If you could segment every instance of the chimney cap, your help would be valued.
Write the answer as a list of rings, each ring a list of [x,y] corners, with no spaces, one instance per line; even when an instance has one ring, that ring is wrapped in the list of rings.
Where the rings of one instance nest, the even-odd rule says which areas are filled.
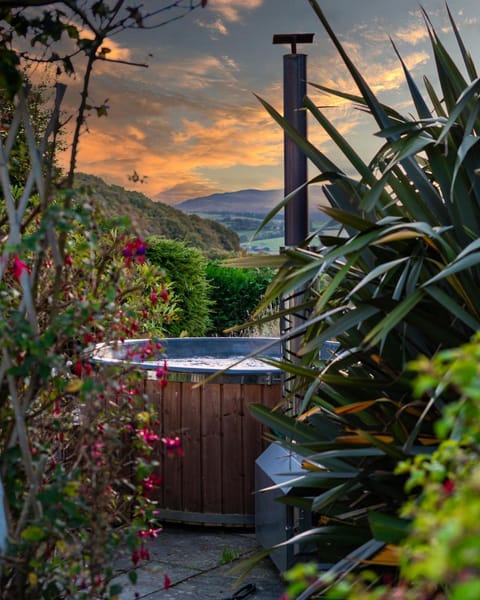
[[[313,43],[314,33],[295,33],[293,34],[274,34],[273,39],[273,44],[291,44],[291,53],[296,55],[296,45],[299,43]]]

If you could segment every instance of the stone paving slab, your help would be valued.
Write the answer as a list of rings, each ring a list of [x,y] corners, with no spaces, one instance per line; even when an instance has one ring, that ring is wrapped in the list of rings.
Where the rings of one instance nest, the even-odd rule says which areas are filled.
[[[130,583],[126,574],[121,572],[125,566],[125,561],[119,563],[119,573],[118,581],[124,585],[124,590],[120,596],[121,600],[147,599],[152,600],[202,600],[231,598],[235,592],[245,584],[255,584],[256,590],[245,600],[278,600],[285,589],[277,569],[269,559],[264,559],[239,583],[237,573],[232,573],[232,566],[238,565],[242,560],[260,551],[253,532],[169,525],[167,524],[155,540],[151,540],[148,544],[151,560],[137,567],[138,581],[136,585]],[[164,590],[164,574],[169,576],[171,583],[170,589]],[[234,559],[225,564],[221,563],[227,559]]]

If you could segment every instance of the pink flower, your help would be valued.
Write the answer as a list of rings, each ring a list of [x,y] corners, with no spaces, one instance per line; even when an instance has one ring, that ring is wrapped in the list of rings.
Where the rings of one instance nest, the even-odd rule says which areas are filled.
[[[144,427],[144,428],[136,430],[137,435],[143,439],[149,446],[153,447],[155,444],[155,442],[160,440],[159,436],[152,430],[147,428],[148,427]]]
[[[167,455],[172,456],[176,453],[179,456],[183,456],[182,440],[177,436],[172,438],[170,437],[166,437],[162,438],[162,441],[166,447],[167,451]]]
[[[168,301],[169,297],[169,293],[165,286],[163,286],[161,292],[161,297],[164,303],[165,303]]]
[[[138,536],[141,538],[148,538],[146,537],[153,539],[157,537],[159,532],[162,531],[162,528],[155,529],[151,528],[147,530],[142,530],[138,532]]]
[[[159,367],[156,372],[156,376],[158,380],[161,387],[163,388],[167,386],[168,384],[168,371],[167,362],[168,361],[164,360],[163,365],[163,367]]]
[[[23,273],[25,272],[30,273],[30,270],[26,263],[21,260],[18,256],[19,255],[15,255],[12,268],[13,274],[16,279],[20,279]]]
[[[162,477],[153,473],[148,476],[149,477],[144,478],[143,483],[143,495],[147,495],[157,487],[159,487],[162,483]]]

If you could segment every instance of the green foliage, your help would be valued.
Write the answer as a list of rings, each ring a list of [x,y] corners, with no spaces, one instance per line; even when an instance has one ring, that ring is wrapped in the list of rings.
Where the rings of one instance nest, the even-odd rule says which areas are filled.
[[[171,283],[175,296],[178,313],[178,319],[164,325],[169,337],[189,336],[200,337],[205,335],[209,326],[209,287],[206,276],[207,261],[201,252],[185,243],[156,237],[147,238],[149,260],[164,271],[167,282]]]
[[[106,184],[101,178],[80,173],[75,176],[76,185],[89,189],[95,200],[103,204],[105,216],[105,228],[118,227],[118,217],[127,217],[129,222],[134,224],[136,231],[140,233],[142,237],[157,236],[181,241],[200,250],[207,256],[212,258],[224,255],[229,252],[238,251],[240,247],[238,237],[234,232],[214,221],[187,214],[160,202],[154,202],[139,192],[128,191],[119,186]]]
[[[274,275],[273,271],[269,269],[238,269],[225,267],[217,262],[210,262],[207,266],[206,275],[210,288],[210,298],[212,302],[210,313],[211,327],[209,331],[209,335],[223,335],[226,329],[242,324],[249,320]]]
[[[112,583],[114,562],[120,553],[131,552],[130,581],[136,582],[135,564],[149,557],[144,540],[159,531],[152,491],[160,482],[152,452],[163,436],[155,409],[144,395],[143,378],[126,367],[93,370],[91,359],[98,343],[118,343],[127,337],[163,332],[162,322],[175,320],[174,294],[158,268],[147,262],[145,244],[132,224],[116,222],[120,230],[109,232],[94,196],[81,189],[72,189],[80,136],[85,131],[89,114],[106,117],[107,105],[94,105],[88,94],[94,63],[108,60],[109,47],[102,45],[114,33],[143,27],[155,15],[157,27],[207,2],[196,0],[183,6],[160,2],[150,14],[137,4],[99,2],[6,2],[0,8],[0,86],[3,90],[5,109],[2,116],[0,179],[2,206],[0,225],[0,485],[5,494],[0,509],[2,528],[0,567],[0,598],[57,599],[117,598],[122,586]],[[48,118],[40,97],[25,97],[21,59],[55,64],[58,73],[71,75],[79,68],[80,103],[73,122],[68,173],[58,186],[54,151],[58,149],[59,117],[65,85],[56,85],[53,114]],[[145,347],[146,358],[158,360],[161,347],[153,340]],[[158,372],[159,386],[167,384],[164,372]],[[8,546],[4,549],[3,526],[8,528]],[[165,21],[157,16],[169,9]],[[15,96],[15,109],[7,103]]]
[[[282,265],[262,304],[305,290],[302,300],[286,311],[288,316],[303,311],[306,317],[299,330],[302,335],[298,362],[281,366],[295,377],[295,393],[303,398],[298,415],[312,435],[295,445],[295,450],[306,457],[311,468],[291,485],[309,488],[307,497],[319,527],[311,532],[329,531],[331,543],[344,538],[345,529],[351,529],[351,551],[368,543],[377,531],[401,532],[402,524],[392,525],[405,499],[405,474],[396,469],[398,464],[438,443],[435,421],[456,397],[454,390],[445,390],[438,401],[425,395],[412,397],[413,374],[408,364],[421,353],[430,358],[441,350],[462,345],[480,328],[480,310],[474,299],[480,282],[479,223],[480,190],[477,167],[480,161],[478,141],[478,82],[476,71],[451,18],[467,77],[454,63],[425,14],[425,20],[438,73],[439,92],[427,81],[428,97],[424,99],[405,65],[401,62],[417,116],[404,116],[377,99],[337,38],[316,0],[309,0],[357,86],[358,96],[316,85],[320,91],[353,101],[373,117],[385,142],[372,161],[366,163],[308,95],[304,107],[333,140],[349,163],[348,175],[293,128],[271,105],[261,100],[266,109],[320,170],[311,183],[321,183],[331,206],[322,209],[344,228],[337,236],[319,236],[319,251],[304,246],[285,251]],[[319,359],[322,343],[335,338],[340,346],[336,358],[326,364]],[[264,423],[275,425],[278,416],[261,414]],[[296,419],[292,419],[291,431],[295,437]],[[372,522],[370,512],[379,513]],[[325,276],[329,285],[320,285]]]
[[[47,108],[49,103],[47,86],[43,84],[31,86],[27,79],[26,84],[29,88],[28,101],[28,108],[36,146],[40,147],[50,116],[50,112]],[[9,169],[10,179],[14,186],[23,187],[27,180],[30,164],[28,141],[25,134],[25,126],[21,124],[10,155]],[[0,101],[2,108],[0,128],[0,139],[6,143],[10,123],[15,111],[14,101],[10,100],[6,89],[0,86]],[[44,173],[50,172],[54,178],[58,178],[59,172],[57,161],[59,151],[64,150],[61,141],[57,139],[54,149],[51,142],[43,146],[44,164]]]
[[[0,285],[2,360],[3,379],[0,398],[0,467],[4,483],[9,531],[9,545],[2,562],[0,585],[1,598],[108,597],[113,561],[120,551],[138,552],[141,541],[137,533],[157,527],[154,511],[155,504],[145,493],[145,481],[154,474],[155,463],[151,462],[152,440],[159,439],[154,409],[146,405],[138,375],[121,370],[93,371],[88,359],[96,343],[116,341],[138,335],[144,310],[156,316],[157,330],[161,330],[161,320],[169,314],[168,307],[144,295],[144,285],[160,284],[163,276],[139,254],[127,262],[124,251],[131,242],[120,236],[103,234],[98,227],[99,214],[87,195],[77,192],[71,210],[60,209],[63,191],[35,222],[27,218],[22,241],[15,248],[16,256],[9,255],[9,247],[2,246],[5,267]],[[47,243],[52,224],[57,232],[66,232],[61,269],[55,262],[55,252]],[[38,212],[38,200],[26,208]]]
[[[440,441],[438,448],[432,454],[420,454],[398,465],[398,472],[409,475],[406,488],[410,496],[401,509],[401,514],[411,520],[411,527],[398,548],[399,574],[390,584],[381,581],[381,573],[369,571],[334,586],[325,597],[329,598],[342,591],[344,599],[383,600],[394,597],[403,600],[416,600],[420,598],[433,598],[437,600],[475,598],[480,588],[480,562],[478,557],[480,505],[480,455],[479,451],[480,429],[480,411],[478,400],[480,377],[480,337],[478,333],[472,341],[456,349],[441,352],[432,359],[421,357],[411,365],[416,375],[414,385],[416,398],[425,395],[440,403],[446,393],[458,399],[449,403],[442,418],[435,425]],[[372,582],[377,584],[371,589]]]
[[[230,563],[236,560],[241,556],[241,551],[227,547],[222,548],[221,556],[219,562],[222,566]]]

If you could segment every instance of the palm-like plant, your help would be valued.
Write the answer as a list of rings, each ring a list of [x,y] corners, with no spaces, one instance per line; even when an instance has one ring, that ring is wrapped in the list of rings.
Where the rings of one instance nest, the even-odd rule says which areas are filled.
[[[289,439],[295,439],[295,450],[304,455],[307,473],[299,474],[291,484],[304,489],[318,525],[311,533],[341,548],[363,544],[373,537],[394,542],[402,536],[403,525],[386,517],[393,515],[404,500],[403,479],[394,473],[398,461],[427,449],[434,442],[433,423],[443,409],[438,400],[413,400],[408,363],[420,354],[432,356],[441,349],[464,344],[480,326],[480,308],[476,298],[480,283],[480,198],[479,101],[480,83],[473,61],[464,46],[452,16],[448,13],[464,64],[465,77],[443,45],[425,12],[424,17],[437,69],[439,90],[425,78],[425,99],[397,51],[418,118],[406,117],[378,100],[341,45],[316,0],[309,1],[358,87],[358,96],[316,85],[316,89],[354,102],[373,116],[385,143],[368,165],[308,96],[304,105],[342,152],[359,177],[350,177],[300,134],[267,102],[259,100],[321,172],[310,183],[322,182],[330,206],[321,209],[342,226],[339,236],[320,236],[321,250],[311,250],[311,239],[299,248],[285,250],[278,275],[271,285],[259,312],[275,298],[285,296],[300,288],[306,289],[301,307],[309,316],[294,334],[303,336],[298,364],[281,363],[282,368],[296,376],[296,389],[302,389],[304,401],[299,414],[292,418],[254,405],[253,414]],[[318,359],[323,342],[334,338],[341,344],[335,358],[326,364]],[[379,545],[367,543],[365,555]]]

